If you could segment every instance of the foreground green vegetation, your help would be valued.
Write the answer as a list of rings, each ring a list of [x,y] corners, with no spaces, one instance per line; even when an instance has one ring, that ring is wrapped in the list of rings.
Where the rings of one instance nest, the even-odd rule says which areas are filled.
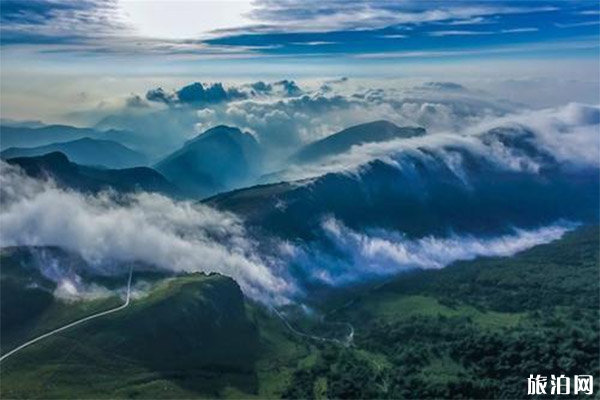
[[[217,397],[250,398],[524,398],[527,394],[527,377],[531,374],[597,375],[599,355],[599,310],[600,296],[598,243],[600,230],[588,227],[578,230],[553,243],[537,247],[510,258],[492,258],[458,263],[443,270],[406,273],[382,285],[344,290],[313,306],[326,322],[302,320],[298,312],[287,314],[295,327],[309,333],[342,339],[349,331],[341,321],[351,324],[355,331],[351,345],[307,338],[291,331],[277,316],[262,306],[244,300],[236,283],[226,277],[198,274],[161,281],[122,312],[60,334],[26,349],[1,364],[1,398],[164,398]],[[2,257],[2,353],[16,345],[18,339],[51,329],[69,316],[75,318],[85,312],[119,303],[118,297],[91,303],[63,303],[48,295],[52,284],[19,269],[5,253]],[[10,306],[20,305],[27,312],[11,314]],[[595,375],[596,394],[600,379]]]
[[[298,369],[283,396],[291,398],[522,398],[527,396],[527,377],[531,374],[572,376],[598,373],[599,369],[599,293],[598,228],[583,228],[554,243],[537,247],[511,258],[494,258],[458,263],[441,271],[423,271],[404,275],[385,285],[364,291],[328,318],[351,322],[356,330],[353,347],[322,346],[313,366]],[[595,378],[596,394],[599,378]]]

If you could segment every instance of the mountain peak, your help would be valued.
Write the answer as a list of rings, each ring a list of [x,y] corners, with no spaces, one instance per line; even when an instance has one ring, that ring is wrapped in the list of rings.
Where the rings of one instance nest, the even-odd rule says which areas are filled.
[[[208,129],[203,133],[206,134],[213,134],[221,132],[236,132],[242,133],[240,129],[236,127],[220,124]]]
[[[353,146],[369,143],[382,142],[400,138],[407,138],[426,135],[425,129],[420,127],[400,127],[390,121],[384,120],[378,120],[353,126],[309,144],[299,151],[292,159],[297,162],[308,162],[315,161],[322,158],[339,154],[349,150]]]
[[[236,187],[246,182],[260,163],[260,146],[251,134],[243,132],[238,128],[224,125],[218,125],[202,133],[193,139],[186,142],[183,147],[156,164],[156,168],[169,179],[192,196],[201,197],[207,196]]]
[[[76,139],[70,142],[65,142],[68,143],[114,143],[118,143],[106,140],[99,139],[95,139],[88,137],[83,137],[79,139]]]
[[[254,137],[250,134],[242,131],[239,128],[225,125],[217,125],[199,134],[193,138],[184,143],[184,147],[197,142],[211,138],[212,139],[216,139],[220,137],[226,137],[230,138],[234,140],[244,140],[250,139],[253,141],[255,141]]]
[[[390,121],[386,120],[377,120],[373,121],[360,124],[350,127],[344,130],[346,130],[360,128],[368,128],[366,127],[375,128],[383,128],[396,129],[400,128],[397,125]]]

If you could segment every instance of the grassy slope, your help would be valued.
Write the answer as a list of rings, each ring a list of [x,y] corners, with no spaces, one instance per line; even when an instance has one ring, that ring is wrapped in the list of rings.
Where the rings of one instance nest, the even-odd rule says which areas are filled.
[[[241,292],[233,280],[217,275],[192,275],[163,282],[153,289],[147,297],[134,300],[130,307],[120,312],[56,335],[20,352],[3,362],[0,370],[2,381],[1,398],[130,397],[216,397],[228,387],[250,393],[256,392],[257,380],[254,366],[258,352],[258,340],[256,328],[247,317]],[[34,319],[42,326],[47,319],[51,307]],[[54,328],[57,320],[52,320],[44,331]]]
[[[196,275],[169,280],[154,288],[148,297],[134,301],[126,311],[63,334],[24,351],[1,366],[1,397],[99,397],[182,398],[198,397],[267,398],[429,398],[433,397],[526,398],[525,378],[531,373],[587,374],[598,370],[598,313],[599,295],[598,228],[583,228],[554,243],[535,248],[511,258],[492,258],[459,263],[443,270],[409,273],[379,287],[347,292],[324,308],[329,321],[349,321],[357,329],[352,347],[300,338],[287,330],[279,320],[261,306],[242,300],[238,287],[225,277]],[[48,317],[55,304],[32,319],[40,324]],[[339,327],[330,322],[331,336],[339,335]],[[315,322],[296,325],[312,327]]]

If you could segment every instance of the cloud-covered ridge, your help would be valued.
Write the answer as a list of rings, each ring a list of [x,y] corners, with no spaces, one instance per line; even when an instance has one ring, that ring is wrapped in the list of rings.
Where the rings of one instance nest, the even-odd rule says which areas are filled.
[[[382,161],[402,169],[404,160],[422,159],[425,163],[433,155],[445,162],[448,168],[453,170],[459,178],[468,175],[463,171],[465,161],[456,150],[460,149],[481,157],[499,167],[509,170],[536,173],[550,164],[576,168],[600,168],[600,107],[572,103],[564,107],[525,112],[499,117],[482,118],[480,123],[464,129],[463,133],[440,133],[405,139],[400,139],[379,143],[371,143],[354,146],[347,152],[309,165],[293,166],[276,175],[276,179],[293,180],[308,179],[331,173],[357,173],[364,167],[376,160]]]

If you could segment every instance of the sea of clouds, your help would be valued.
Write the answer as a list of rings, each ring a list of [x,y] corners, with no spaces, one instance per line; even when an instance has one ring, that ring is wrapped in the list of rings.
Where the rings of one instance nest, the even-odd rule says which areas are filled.
[[[91,110],[86,121],[102,129],[114,128],[140,132],[150,143],[162,146],[148,146],[156,157],[160,157],[180,146],[183,142],[216,125],[222,124],[235,126],[254,135],[267,151],[271,161],[282,161],[301,146],[356,124],[383,119],[389,120],[399,125],[423,126],[430,132],[456,132],[487,118],[503,116],[523,108],[521,104],[499,99],[487,92],[448,82],[421,82],[413,85],[363,82],[350,79],[335,79],[305,85],[289,80],[270,82],[261,81],[227,86],[223,84],[194,82],[177,89],[153,88],[144,95],[136,94],[117,102],[109,109]]]
[[[463,149],[472,154],[479,155],[500,168],[510,170],[537,173],[543,166],[549,157],[558,165],[569,168],[600,168],[600,106],[572,103],[562,107],[538,110],[529,110],[500,117],[484,118],[476,125],[469,126],[460,132],[441,132],[405,139],[404,138],[378,143],[370,143],[354,146],[347,152],[306,165],[290,165],[273,176],[273,180],[297,180],[314,178],[329,173],[357,173],[362,168],[377,159],[402,169],[402,158],[415,157],[427,161],[428,156],[435,155],[462,179],[467,175],[463,172],[462,159],[455,149]],[[535,155],[527,153],[521,148],[503,142],[493,135],[495,130],[501,130],[505,137],[521,138],[536,151]],[[539,155],[546,155],[545,159]]]
[[[531,173],[539,171],[545,160],[495,139],[489,132],[498,128],[507,129],[517,136],[525,134],[528,143],[563,167],[572,168],[598,168],[600,164],[600,108],[596,105],[572,103],[559,107],[535,109],[497,98],[486,92],[447,82],[427,82],[404,88],[380,88],[353,86],[343,79],[324,82],[319,87],[305,88],[291,81],[264,82],[225,87],[221,85],[188,85],[176,90],[150,89],[145,96],[133,95],[121,109],[103,117],[97,126],[105,128],[143,129],[144,139],[157,145],[151,148],[174,149],[191,137],[214,125],[225,124],[236,126],[253,134],[266,149],[271,162],[266,164],[283,180],[314,178],[330,173],[355,173],[376,159],[402,168],[402,158],[406,155],[426,158],[434,154],[459,176],[467,180],[457,147],[481,156],[503,168]],[[109,192],[89,195],[59,188],[52,181],[30,179],[14,167],[0,163],[0,246],[57,246],[82,257],[92,270],[107,272],[116,265],[126,269],[130,263],[141,262],[169,271],[192,272],[218,272],[234,278],[248,296],[270,303],[281,303],[302,297],[305,277],[331,285],[342,285],[373,277],[387,276],[413,268],[442,268],[457,260],[468,260],[480,256],[507,256],[535,245],[555,240],[575,225],[563,222],[533,230],[514,229],[514,233],[497,237],[450,236],[407,239],[401,232],[383,231],[356,232],[331,217],[322,221],[322,233],[338,250],[331,254],[309,244],[284,242],[274,238],[267,239],[279,243],[267,255],[259,251],[261,239],[247,230],[241,217],[194,202],[178,201],[157,194],[139,193],[124,196]],[[314,164],[295,167],[286,162],[287,157],[303,145],[350,126],[379,119],[387,119],[400,125],[423,126],[428,130],[427,136],[355,146],[348,152]],[[63,292],[75,295],[78,291],[54,276]],[[289,268],[292,264],[301,266],[304,272],[298,276]]]
[[[471,236],[427,237],[409,240],[399,232],[383,231],[355,232],[332,218],[323,220],[322,229],[328,242],[335,245],[335,252],[323,251],[321,247],[310,244],[284,242],[270,238],[278,244],[268,255],[258,252],[258,238],[252,237],[239,217],[196,203],[177,201],[156,194],[140,193],[124,196],[106,192],[95,195],[87,195],[59,188],[50,181],[39,181],[25,176],[14,167],[1,163],[0,167],[2,204],[0,215],[0,247],[15,246],[57,246],[82,258],[91,273],[121,275],[133,264],[142,263],[175,272],[217,272],[234,278],[247,296],[271,304],[280,304],[300,299],[305,295],[304,284],[317,281],[333,287],[391,275],[414,268],[442,268],[457,260],[469,260],[479,256],[508,256],[533,246],[557,239],[576,225],[564,222],[534,230],[514,229],[514,233],[497,237],[480,238]],[[45,258],[38,266],[46,276],[58,283],[56,295],[65,298],[91,298],[111,294],[99,285],[86,283],[78,276],[62,274],[52,258]],[[301,265],[303,274],[291,272],[290,265]]]

